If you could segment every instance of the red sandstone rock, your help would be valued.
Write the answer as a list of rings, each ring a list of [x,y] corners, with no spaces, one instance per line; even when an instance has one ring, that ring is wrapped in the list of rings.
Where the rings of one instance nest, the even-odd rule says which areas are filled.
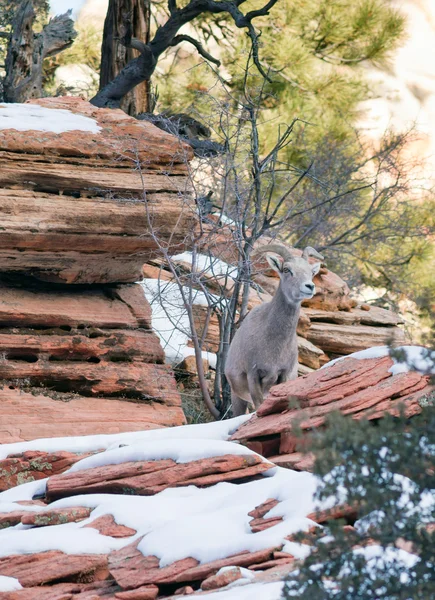
[[[65,554],[57,550],[29,555],[14,555],[3,558],[0,558],[0,575],[8,576],[17,578],[23,587],[29,587],[39,585],[68,577],[68,578],[77,577],[85,573],[89,581],[99,578],[98,571],[104,571],[107,567],[107,556],[103,555],[90,555],[86,554],[78,555]]]
[[[157,597],[159,590],[157,586],[152,585],[148,586],[142,586],[133,590],[120,592],[115,593],[115,598],[118,598],[120,600],[153,600]]]
[[[388,400],[395,406],[401,395],[403,404],[413,405],[418,412],[418,398],[429,391],[428,378],[416,372],[401,373],[393,376],[387,371],[392,361],[388,358],[359,360],[351,358],[339,362],[327,368],[300,379],[276,386],[255,415],[233,434],[232,439],[242,440],[291,431],[293,425],[296,421],[303,430],[318,427],[323,424],[328,413],[336,409],[345,414],[356,415],[361,412],[376,411],[376,406]],[[306,408],[299,409],[287,409],[291,399],[296,400]]]
[[[6,513],[0,513],[0,529],[3,529],[17,525],[21,522],[22,517],[26,515],[28,511],[14,511]],[[1,510],[1,504],[0,507]]]
[[[97,518],[90,523],[84,526],[84,528],[92,528],[97,530],[103,535],[110,536],[116,538],[128,537],[136,534],[136,530],[120,524],[116,523],[112,515],[104,515]]]
[[[249,524],[252,532],[255,533],[263,531],[280,523],[284,520],[282,517],[272,517],[268,518],[260,518],[251,520]]]
[[[242,573],[239,567],[231,567],[221,573],[214,575],[204,580],[201,585],[201,590],[208,591],[225,587],[226,586],[243,577]]]
[[[178,588],[175,593],[175,596],[184,595],[188,595],[194,593],[194,589],[190,586],[183,586],[179,588]]]
[[[403,318],[391,311],[374,306],[362,305],[359,307],[353,308],[349,311],[339,310],[341,311],[327,311],[323,309],[308,307],[304,308],[305,315],[310,319],[310,322],[324,322],[334,323],[342,325],[355,325],[359,324],[373,326],[395,326],[403,323]],[[369,308],[362,308],[365,306]]]
[[[4,272],[26,273],[44,280],[71,283],[135,282],[139,279],[144,258],[152,256],[156,245],[150,232],[142,195],[146,191],[153,224],[163,238],[171,241],[174,250],[182,245],[187,232],[193,224],[193,211],[184,210],[188,188],[187,163],[192,155],[191,149],[178,139],[143,121],[139,121],[118,111],[97,108],[77,97],[37,99],[31,102],[50,108],[61,108],[96,119],[102,128],[100,132],[70,131],[62,133],[4,130],[0,131],[0,187],[7,188],[0,191],[0,215],[3,226],[0,235],[0,270]],[[134,167],[143,160],[142,171]],[[180,190],[185,192],[183,199],[179,194]]]
[[[41,479],[51,475],[60,473],[68,469],[70,466],[88,455],[78,455],[73,453],[61,451],[50,453],[39,451],[27,451],[20,454],[11,455],[7,458],[0,461],[0,492],[24,483]],[[4,417],[5,406],[2,403],[2,420]]]
[[[272,413],[276,413],[289,409],[290,398],[301,403],[312,398],[321,398],[327,393],[331,391],[335,394],[335,399],[343,398],[345,394],[341,392],[343,385],[350,384],[350,391],[357,391],[371,385],[371,381],[379,382],[379,373],[386,377],[392,377],[388,371],[394,362],[388,357],[377,359],[367,359],[361,360],[350,357],[344,360],[339,361],[330,366],[304,377],[273,387],[269,395],[257,411],[257,416],[263,416]],[[356,380],[360,382],[360,387],[352,388],[352,383]]]
[[[151,308],[144,298],[139,285],[115,286],[105,288],[79,289],[53,289],[47,286],[29,289],[16,288],[1,282],[0,289],[0,323],[2,327],[20,326],[33,329],[42,326],[46,328],[63,328],[67,331],[74,327],[84,331],[72,332],[80,336],[86,335],[86,327],[94,328],[92,333],[97,339],[108,335],[96,328],[129,330],[141,327],[151,330]],[[134,336],[142,337],[138,331]],[[34,330],[33,335],[37,336],[38,332]],[[53,333],[59,335],[62,330]],[[118,336],[117,344],[121,342]]]
[[[303,307],[318,308],[329,311],[349,310],[357,305],[356,301],[350,298],[350,290],[346,283],[337,275],[328,270],[316,276],[313,280],[316,286],[316,293],[313,298],[303,302]]]
[[[14,592],[0,593],[1,600],[101,600],[108,600],[114,598],[114,593],[119,590],[118,586],[113,585],[113,581],[98,581],[91,583],[63,583],[51,585],[25,588]]]
[[[84,396],[121,396],[132,397],[138,400],[156,400],[169,406],[180,406],[181,402],[171,370],[168,365],[160,365],[135,362],[107,363],[96,364],[83,362],[79,366],[73,362],[46,362],[42,361],[30,362],[24,360],[14,361],[10,360],[0,365],[0,379],[22,379],[29,380],[36,385],[44,386],[51,381],[58,382],[58,386],[67,381],[68,389]]]
[[[187,569],[176,577],[176,582],[191,581],[196,581],[203,580],[218,572],[222,568],[228,566],[232,566],[247,567],[251,564],[255,563],[264,562],[272,558],[275,548],[267,548],[267,549],[254,552],[246,552],[226,558],[203,564]]]
[[[263,571],[271,568],[283,565],[290,564],[294,563],[295,559],[291,556],[284,558],[279,558],[268,561],[261,563],[250,565],[250,569],[254,571],[259,570]]]
[[[78,522],[88,518],[91,512],[91,509],[79,506],[78,507],[53,509],[39,512],[26,512],[21,519],[21,523],[37,527],[53,525],[58,525],[71,522]]]
[[[237,430],[231,439],[240,440],[280,433],[289,429],[296,424],[303,430],[319,427],[325,422],[327,414],[337,409],[344,414],[351,414],[375,407],[379,402],[396,395],[413,386],[423,378],[419,373],[409,372],[396,375],[371,387],[365,389],[341,399],[321,406],[316,406],[287,411],[279,414],[270,414],[263,417],[254,416]]]
[[[177,464],[172,460],[157,460],[155,461],[142,461],[128,462],[85,469],[65,474],[50,478],[47,484],[47,496],[51,501],[62,497],[84,493],[89,487],[100,483],[104,485],[114,480],[130,477],[134,475],[149,473],[155,473],[162,469],[166,469]]]
[[[35,387],[32,393],[16,389],[11,390],[6,385],[0,392],[0,403],[2,407],[2,417],[0,421],[0,443],[9,443],[15,441],[27,441],[35,438],[103,434],[152,429],[160,427],[181,425],[186,422],[181,406],[170,406],[157,402],[138,403],[117,399],[83,397],[79,395],[58,393],[41,388],[39,393]],[[30,472],[30,479],[24,479],[23,482],[38,478]],[[2,478],[0,473],[0,487]]]
[[[311,513],[307,516],[307,518],[314,521],[319,524],[322,524],[328,521],[332,520],[348,518],[354,521],[358,518],[358,509],[354,507],[344,505],[340,506],[334,507],[328,510],[324,510]]]
[[[402,329],[398,327],[374,327],[363,325],[340,325],[332,323],[328,323],[312,322],[310,328],[307,333],[307,339],[327,353],[344,354],[349,354],[372,347],[377,346],[387,345],[391,343],[396,346],[406,343],[406,337]]]
[[[266,458],[275,455],[279,450],[280,441],[278,437],[274,438],[254,439],[247,441],[246,445],[248,448]]]
[[[198,561],[192,558],[184,559],[162,568],[159,567],[159,558],[152,556],[145,556],[136,548],[140,540],[134,542],[118,551],[111,552],[109,556],[109,569],[110,573],[121,587],[127,590],[150,584],[158,584],[163,582],[170,583],[176,583],[176,576],[192,567],[197,565]],[[190,581],[190,579],[182,579],[182,581]]]
[[[168,487],[172,487],[178,484],[185,485],[198,483],[204,485],[209,485],[211,481],[203,481],[207,475],[219,475],[218,480],[224,481],[247,476],[249,467],[256,467],[255,473],[270,469],[271,465],[262,461],[261,457],[253,455],[226,455],[177,464],[170,460],[125,463],[118,465],[111,465],[65,474],[50,478],[47,484],[47,498],[52,500],[67,496],[85,493],[133,493],[141,495],[150,495]]]
[[[255,509],[248,513],[248,516],[250,516],[254,519],[258,519],[263,517],[273,508],[279,503],[278,500],[272,498],[267,500],[263,503],[255,508]]]

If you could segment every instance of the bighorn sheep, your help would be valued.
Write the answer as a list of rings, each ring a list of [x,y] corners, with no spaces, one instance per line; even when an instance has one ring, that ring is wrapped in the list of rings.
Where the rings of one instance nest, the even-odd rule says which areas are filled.
[[[231,386],[233,416],[245,414],[249,402],[253,403],[256,410],[262,404],[265,395],[273,385],[296,378],[298,361],[298,347],[296,330],[302,301],[313,296],[315,292],[315,286],[311,279],[320,271],[321,263],[310,264],[307,259],[312,256],[323,260],[322,255],[310,247],[305,248],[301,257],[296,257],[284,246],[277,244],[270,244],[260,248],[258,252],[273,252],[276,256],[266,255],[268,263],[280,275],[280,284],[272,301],[261,305],[252,310],[246,317],[232,340],[226,361],[225,374]]]

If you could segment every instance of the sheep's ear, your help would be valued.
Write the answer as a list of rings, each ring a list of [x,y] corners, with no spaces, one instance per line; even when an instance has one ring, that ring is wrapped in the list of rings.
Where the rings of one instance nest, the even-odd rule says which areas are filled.
[[[317,275],[319,273],[321,266],[322,263],[318,262],[320,263],[314,263],[316,264],[312,265],[312,270],[313,276]]]
[[[283,258],[276,255],[271,255],[267,254],[266,257],[267,261],[271,268],[281,274],[282,272],[283,262],[284,262]]]

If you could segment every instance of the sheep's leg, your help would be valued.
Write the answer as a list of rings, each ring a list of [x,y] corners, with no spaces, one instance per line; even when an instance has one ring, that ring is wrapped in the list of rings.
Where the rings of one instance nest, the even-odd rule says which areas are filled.
[[[272,387],[279,382],[279,378],[277,377],[276,373],[272,373],[264,378],[261,382],[262,388],[263,397],[271,388]]]
[[[232,403],[232,413],[233,417],[241,416],[246,414],[248,403],[234,394],[233,392],[231,397]]]
[[[262,385],[259,372],[255,370],[248,373],[247,378],[249,393],[256,409],[262,404],[264,398],[263,394]]]

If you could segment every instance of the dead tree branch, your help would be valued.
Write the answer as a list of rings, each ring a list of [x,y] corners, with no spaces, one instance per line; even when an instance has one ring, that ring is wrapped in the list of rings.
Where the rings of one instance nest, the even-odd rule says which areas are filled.
[[[207,60],[215,64],[219,64],[216,58],[212,57],[203,47],[199,41],[187,35],[177,33],[181,28],[203,14],[208,13],[217,14],[228,13],[232,18],[236,27],[240,29],[246,29],[252,45],[252,54],[254,63],[261,74],[268,80],[268,76],[262,67],[259,58],[259,35],[255,29],[252,22],[256,17],[268,15],[270,10],[279,0],[269,0],[265,6],[257,10],[250,11],[245,14],[238,8],[247,0],[192,0],[182,8],[178,8],[175,0],[168,0],[169,17],[165,23],[157,29],[153,39],[146,43],[142,42],[139,46],[135,41],[135,47],[141,54],[132,60],[119,72],[115,78],[105,85],[90,102],[96,106],[100,107],[119,108],[122,100],[133,88],[144,81],[149,81],[155,69],[161,55],[170,47],[183,41],[187,41],[195,46],[199,53]],[[125,41],[131,44],[132,39]]]
[[[33,25],[36,17],[32,0],[24,0],[18,9],[12,25],[12,32],[9,43],[5,65],[4,93],[5,101],[22,103],[31,98],[37,98],[43,96],[43,62],[45,58],[55,55],[72,45],[77,33],[74,29],[74,23],[71,17],[71,11],[55,17],[37,35],[33,31]]]

